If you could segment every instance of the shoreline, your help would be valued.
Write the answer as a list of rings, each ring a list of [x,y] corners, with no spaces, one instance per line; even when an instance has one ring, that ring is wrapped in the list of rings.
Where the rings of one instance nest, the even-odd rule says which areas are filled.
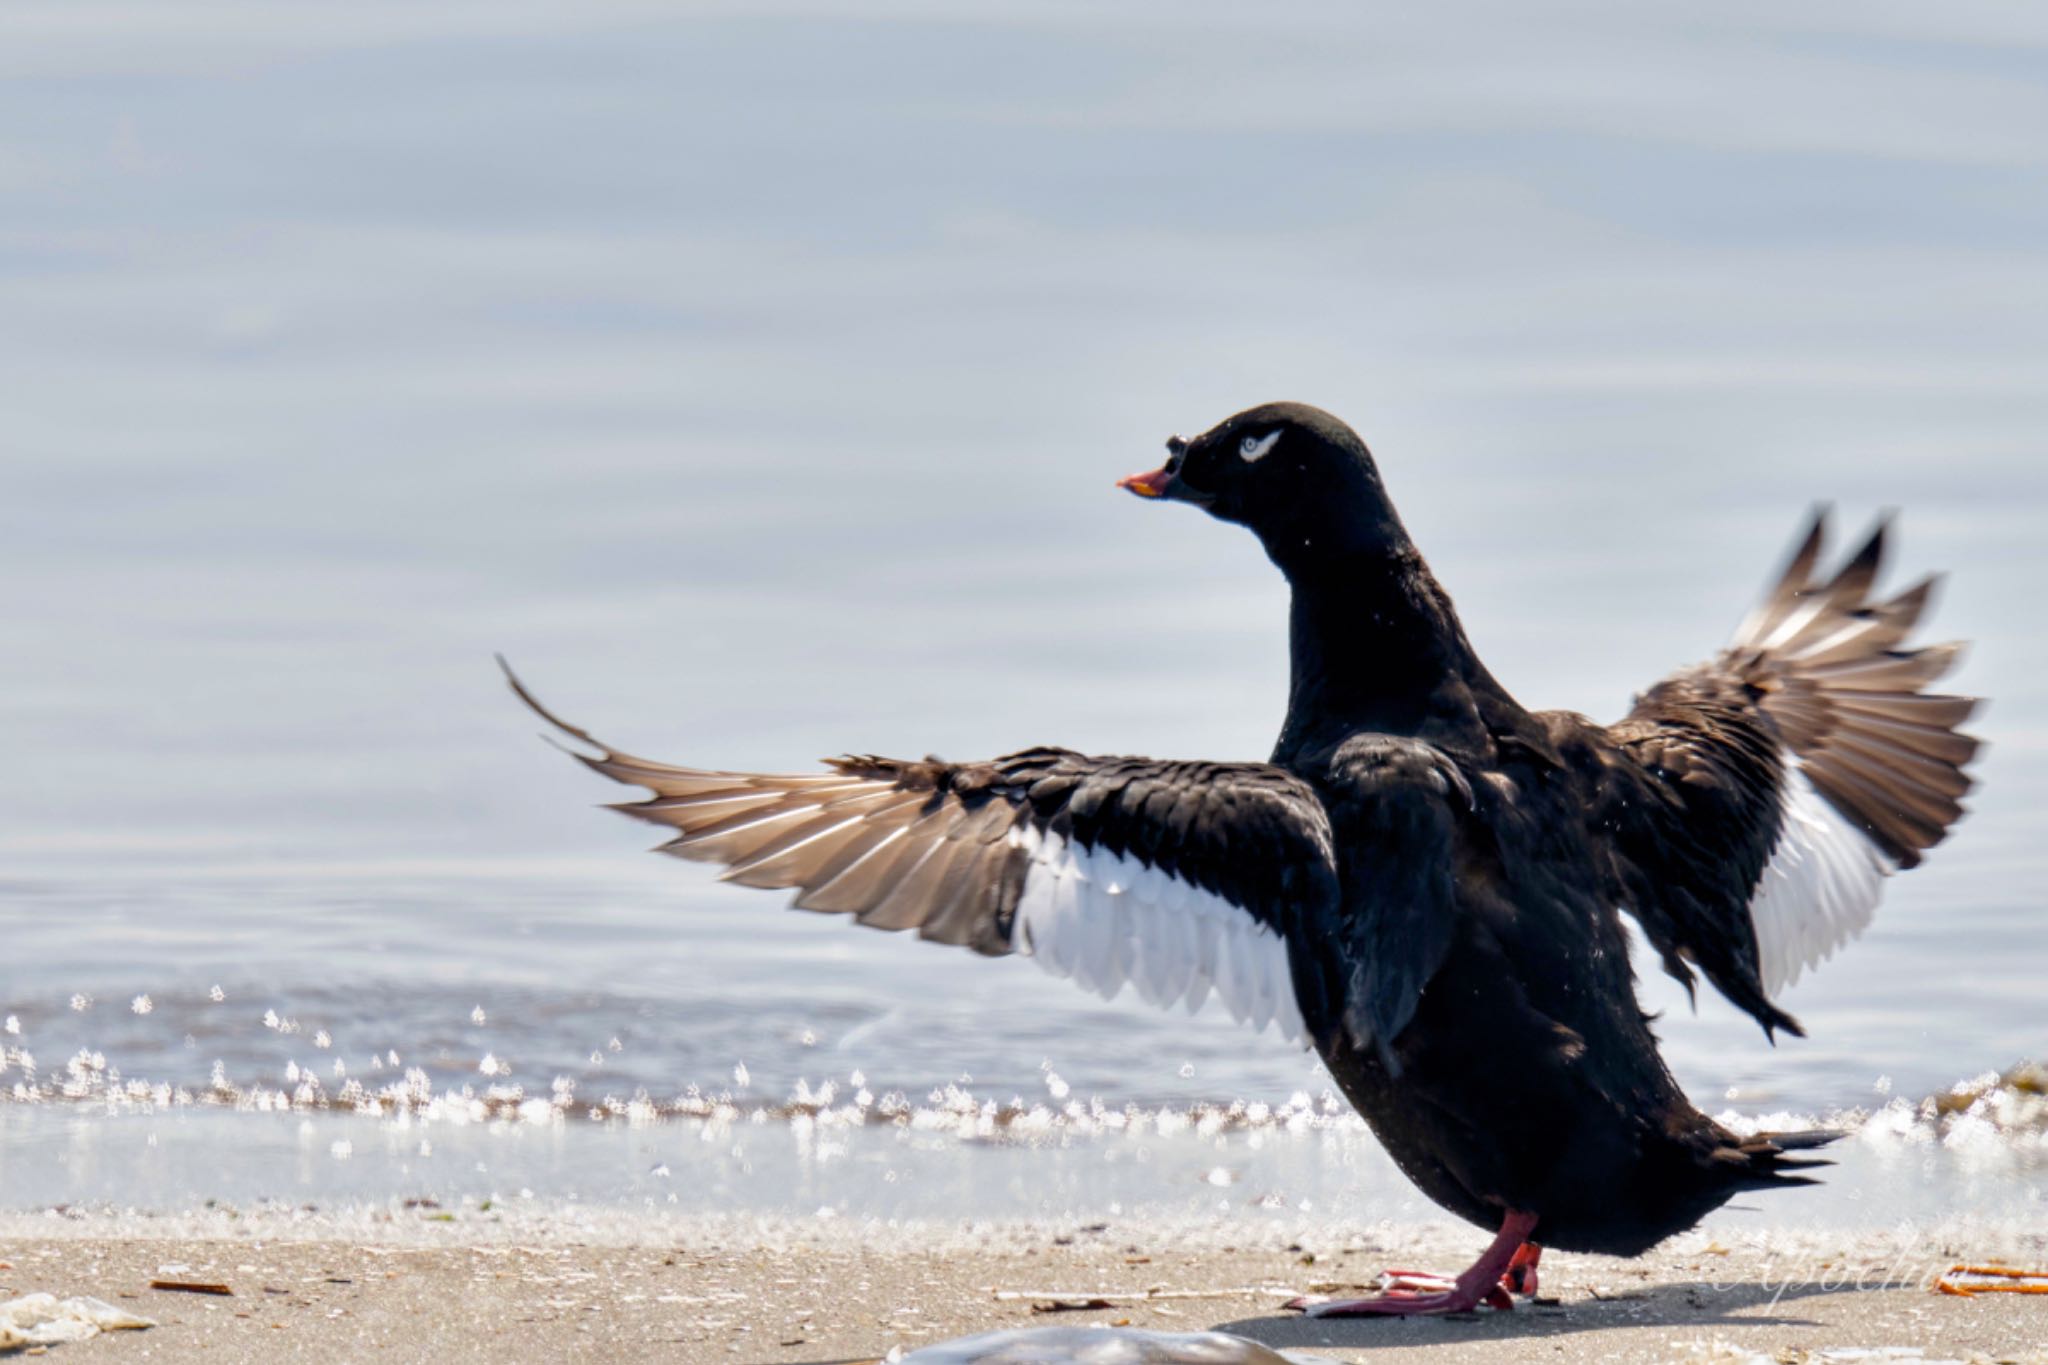
[[[1294,1293],[1364,1293],[1384,1265],[1463,1266],[1484,1239],[1451,1222],[1348,1232],[1320,1223],[1291,1232],[1230,1220],[1172,1225],[1140,1218],[1085,1225],[1066,1220],[942,1223],[689,1216],[611,1224],[576,1217],[538,1216],[488,1228],[441,1221],[427,1209],[382,1226],[274,1216],[0,1216],[0,1298],[36,1292],[96,1296],[160,1324],[58,1348],[67,1359],[254,1360],[584,1358],[795,1363],[866,1361],[981,1331],[1104,1323],[1180,1333],[1214,1328],[1339,1360],[1685,1360],[1800,1359],[1826,1349],[1924,1348],[1929,1359],[2048,1360],[2048,1296],[1949,1297],[1923,1286],[1954,1260],[1995,1260],[2048,1269],[2048,1231],[1965,1220],[1887,1233],[1771,1230],[1740,1238],[1696,1230],[1637,1260],[1551,1254],[1542,1265],[1541,1303],[1462,1320],[1311,1320],[1280,1308]],[[149,1280],[171,1276],[228,1285],[227,1297],[150,1290]]]

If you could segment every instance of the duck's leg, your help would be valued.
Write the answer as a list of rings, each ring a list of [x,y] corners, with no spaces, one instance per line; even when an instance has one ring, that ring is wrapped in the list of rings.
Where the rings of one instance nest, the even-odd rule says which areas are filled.
[[[1437,1315],[1469,1311],[1484,1303],[1502,1311],[1514,1307],[1509,1292],[1534,1293],[1540,1248],[1527,1239],[1537,1224],[1536,1214],[1510,1210],[1494,1240],[1471,1267],[1455,1278],[1414,1271],[1389,1271],[1386,1292],[1377,1297],[1352,1300],[1296,1300],[1287,1305],[1316,1317],[1362,1315]]]

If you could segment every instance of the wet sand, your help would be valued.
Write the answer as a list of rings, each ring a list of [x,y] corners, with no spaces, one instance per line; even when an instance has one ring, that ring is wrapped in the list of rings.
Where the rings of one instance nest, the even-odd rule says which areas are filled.
[[[1527,1361],[1824,1360],[1833,1349],[1915,1347],[1932,1359],[2048,1360],[2048,1296],[1946,1297],[1924,1284],[1955,1257],[2048,1263],[2048,1237],[2024,1232],[1845,1236],[1776,1234],[1733,1245],[1696,1233],[1635,1262],[1555,1254],[1546,1259],[1538,1302],[1462,1320],[1310,1320],[1280,1307],[1295,1292],[1362,1290],[1383,1264],[1455,1267],[1477,1250],[1477,1236],[1449,1225],[1296,1241],[1235,1245],[1229,1228],[1008,1223],[980,1228],[687,1219],[612,1225],[575,1218],[492,1225],[416,1209],[347,1229],[272,1217],[181,1225],[165,1220],[16,1218],[0,1224],[0,1298],[38,1291],[92,1295],[158,1320],[158,1328],[53,1348],[67,1360],[248,1361],[582,1359],[849,1363],[980,1331],[1107,1322],[1181,1333],[1210,1327],[1343,1360]],[[223,1297],[149,1289],[159,1277],[229,1285]]]

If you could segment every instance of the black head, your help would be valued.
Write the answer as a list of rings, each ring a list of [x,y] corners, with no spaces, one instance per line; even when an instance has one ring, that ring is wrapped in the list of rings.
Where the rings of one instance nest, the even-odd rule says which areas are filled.
[[[1306,403],[1268,403],[1236,414],[1192,440],[1168,439],[1169,461],[1159,469],[1122,480],[1118,485],[1142,497],[1191,502],[1223,520],[1244,525],[1258,534],[1271,556],[1283,566],[1316,552],[1404,545],[1407,538],[1385,495],[1373,457],[1360,437],[1345,422]]]

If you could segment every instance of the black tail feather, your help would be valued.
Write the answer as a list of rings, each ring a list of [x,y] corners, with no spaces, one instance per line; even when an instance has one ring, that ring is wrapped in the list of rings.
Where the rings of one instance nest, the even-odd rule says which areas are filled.
[[[1842,1130],[1806,1130],[1794,1132],[1765,1132],[1745,1139],[1736,1147],[1717,1155],[1733,1164],[1739,1163],[1746,1168],[1741,1184],[1747,1188],[1766,1188],[1817,1183],[1814,1179],[1798,1172],[1831,1166],[1837,1163],[1825,1158],[1787,1155],[1793,1152],[1805,1152],[1824,1147],[1846,1136]]]

